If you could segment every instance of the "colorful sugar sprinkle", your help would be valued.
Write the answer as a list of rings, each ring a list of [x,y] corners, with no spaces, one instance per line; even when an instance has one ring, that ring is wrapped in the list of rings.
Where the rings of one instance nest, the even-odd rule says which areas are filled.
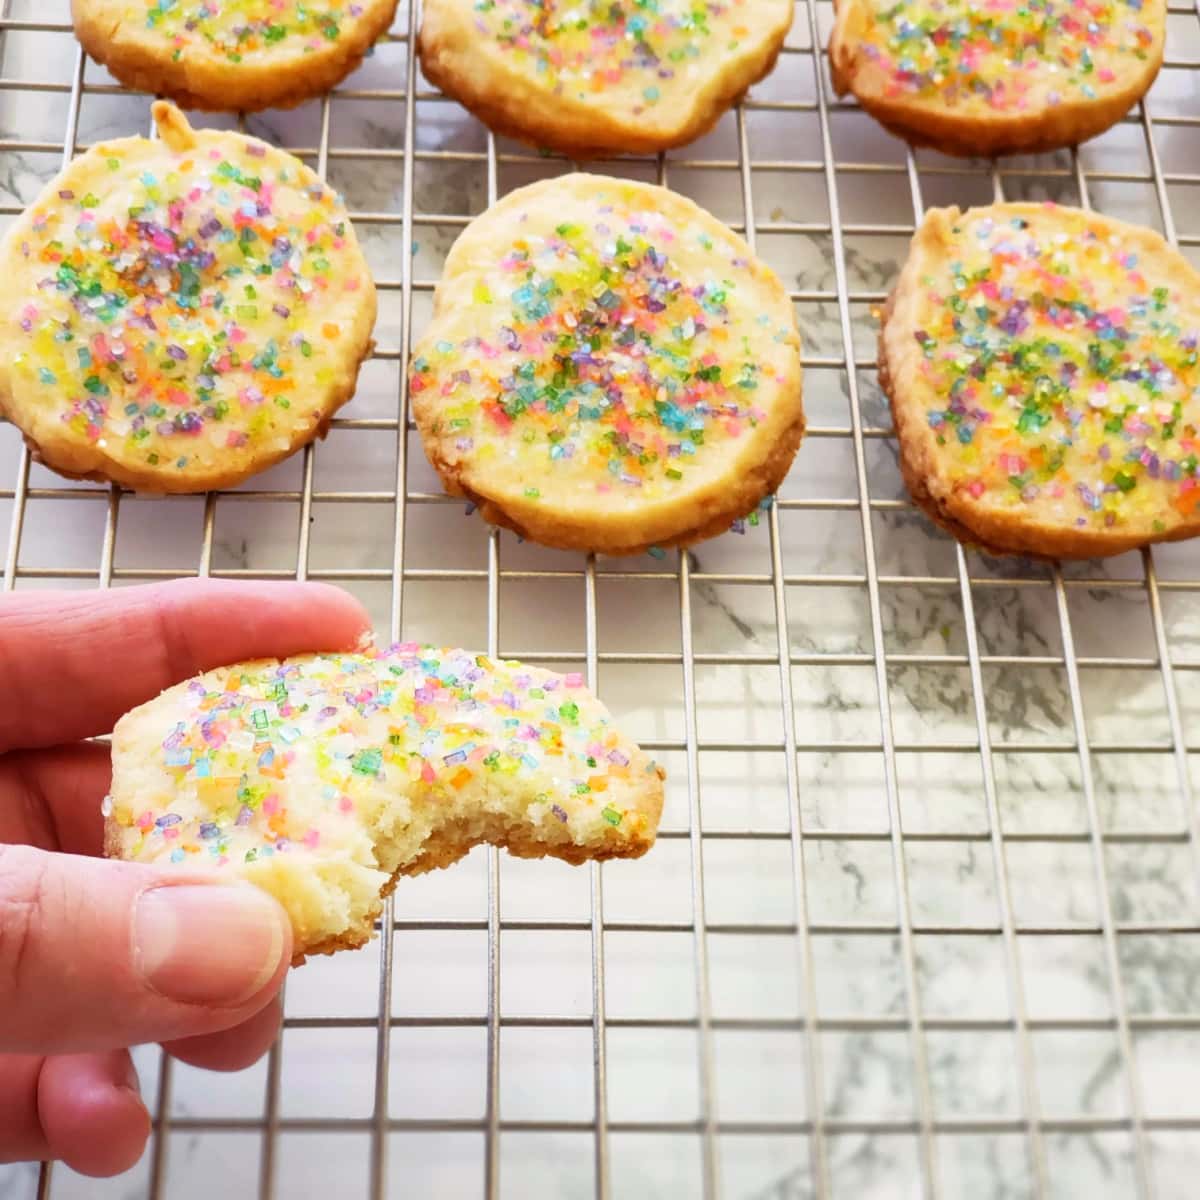
[[[681,221],[679,212],[662,212],[657,192],[596,177],[586,197],[569,184],[551,205],[543,191],[530,211],[509,216],[512,241],[485,270],[490,302],[446,313],[416,350],[411,375],[415,404],[436,413],[431,428],[460,462],[512,472],[522,504],[557,505],[610,494],[645,501],[686,491],[708,479],[713,460],[753,434],[786,387],[792,403],[797,353],[790,311],[767,280],[769,273],[735,238],[720,236],[700,213]]]
[[[1100,92],[1123,86],[1131,66],[1139,71],[1150,55],[1157,36],[1145,17],[1146,0],[986,0],[864,0],[862,27],[855,29],[855,48],[879,73],[884,98],[919,97],[947,106],[1017,114],[1070,100],[1094,99]]]
[[[607,0],[584,0],[580,3],[556,5],[539,0],[476,0],[474,7],[478,32],[498,44],[514,65],[531,74],[556,94],[584,101],[597,98],[631,102],[635,113],[654,109],[669,89],[679,92],[693,89],[696,64],[706,56],[719,58],[736,53],[763,18],[753,0],[640,0],[628,5]]]
[[[946,252],[933,273],[923,277],[914,340],[919,348],[919,371],[930,390],[926,420],[955,491],[989,508],[1019,512],[1068,528],[1103,530],[1139,521],[1159,532],[1200,515],[1200,365],[1200,295],[1190,271],[1141,254],[1138,242],[1121,236],[1111,223],[1076,209],[1020,205],[973,210],[951,222],[938,212],[928,219],[945,222]]]
[[[145,28],[163,37],[180,57],[200,47],[233,64],[249,58],[260,61],[267,55],[281,51],[301,55],[313,53],[340,41],[347,29],[357,23],[364,10],[358,5],[314,0],[146,0]]]
[[[339,200],[293,159],[266,158],[265,147],[233,134],[176,147],[134,138],[90,152],[67,168],[64,182],[90,178],[95,194],[62,186],[33,206],[16,247],[21,291],[10,304],[8,319],[16,332],[13,368],[18,393],[55,412],[72,434],[142,471],[149,467],[172,473],[222,460],[230,449],[256,448],[275,457],[290,444],[287,428],[321,405],[338,376],[338,341],[318,335],[329,314],[355,312],[365,297],[359,256]],[[97,161],[118,164],[97,177]]]
[[[382,786],[407,805],[406,797],[422,795],[437,803],[475,785],[482,805],[499,796],[517,797],[550,838],[580,838],[636,836],[647,828],[644,814],[612,803],[614,791],[628,798],[641,775],[657,776],[657,767],[620,736],[600,704],[577,688],[565,700],[566,683],[545,670],[406,642],[376,654],[322,655],[210,673],[176,693],[172,703],[185,707],[154,758],[171,810],[160,814],[133,811],[118,798],[107,805],[122,833],[124,857],[208,864],[241,863],[311,851],[328,841],[343,846],[364,805],[377,804]]]

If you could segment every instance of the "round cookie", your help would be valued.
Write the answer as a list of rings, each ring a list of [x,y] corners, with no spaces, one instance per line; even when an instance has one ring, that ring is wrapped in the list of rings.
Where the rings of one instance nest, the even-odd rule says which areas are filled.
[[[181,870],[206,869],[256,883],[278,897],[292,920],[296,958],[358,945],[369,940],[382,899],[399,877],[451,864],[480,842],[497,844],[522,857],[554,856],[569,862],[642,855],[654,842],[663,800],[663,771],[615,728],[606,709],[584,686],[582,677],[407,642],[385,651],[261,661],[218,669],[176,686],[122,718],[114,731],[112,784],[105,803],[107,855]]]
[[[737,236],[689,200],[656,186],[573,173],[513,192],[472,223],[453,246],[436,293],[433,320],[413,353],[410,396],[427,454],[449,492],[475,500],[486,519],[549,546],[622,554],[712,537],[755,508],[785,477],[803,435],[799,339],[790,302],[778,279]]]
[[[111,481],[147,492],[195,492],[234,485],[325,432],[330,417],[353,393],[360,364],[369,352],[377,302],[372,278],[340,200],[299,160],[260,141],[227,131],[192,131],[176,108],[160,102],[153,107],[161,139],[128,138],[97,145],[71,163],[11,227],[0,246],[0,269],[7,283],[0,309],[0,411],[21,429],[37,458],[65,476]]]
[[[926,214],[889,304],[880,338],[880,378],[891,400],[904,478],[918,505],[956,536],[993,552],[1073,559],[1116,554],[1151,542],[1185,538],[1200,532],[1200,364],[1200,274],[1156,233],[1088,212],[1050,205],[1001,204],[967,211],[936,209]]]
[[[75,33],[85,50],[125,85],[171,98],[184,107],[225,111],[255,111],[270,107],[290,107],[330,90],[360,64],[365,54],[391,24],[397,0],[132,0],[71,0]]]
[[[1149,89],[1162,63],[1166,20],[1166,0],[998,0],[984,5],[965,0],[837,0],[836,20],[829,46],[832,80],[837,94],[853,93],[863,107],[892,132],[918,145],[927,145],[945,153],[970,157],[1046,151],[1075,144],[1101,133],[1123,117]]]
[[[690,142],[705,133],[748,88],[772,70],[793,16],[793,0],[645,0],[629,6],[597,0],[555,5],[532,0],[425,0],[419,49],[424,76],[498,132],[581,159],[627,153],[651,153]]]

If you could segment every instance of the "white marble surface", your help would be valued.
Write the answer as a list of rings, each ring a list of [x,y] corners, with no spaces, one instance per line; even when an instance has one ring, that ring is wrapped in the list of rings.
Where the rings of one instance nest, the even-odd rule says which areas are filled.
[[[910,920],[926,927],[995,928],[999,901],[989,829],[967,667],[894,664],[886,673],[895,737],[902,828],[949,839],[906,843]],[[1066,671],[1024,665],[983,668],[991,738],[1020,746],[993,759],[1003,829],[1029,838],[1006,846],[1015,920],[1020,929],[1097,924],[1103,905],[1086,843],[1035,839],[1089,829],[1078,757],[1037,748],[1074,738]],[[787,629],[793,653],[869,656],[867,662],[793,667],[791,683],[798,741],[878,743],[880,725],[867,588],[859,581],[787,587]],[[389,1106],[392,1117],[481,1118],[485,1099],[486,1031],[479,1026],[393,1030]],[[794,1027],[713,1033],[713,1108],[723,1121],[804,1121],[806,1041]],[[591,1037],[588,1028],[505,1028],[501,1041],[501,1111],[504,1119],[592,1121]],[[608,1032],[609,1120],[691,1122],[701,1114],[697,1031],[617,1029]],[[281,1117],[366,1117],[374,1110],[374,1032],[372,1028],[287,1030],[284,1034]],[[915,1067],[904,1031],[823,1031],[817,1037],[827,1117],[850,1121],[913,1119]],[[1019,1118],[1024,1104],[1015,1034],[1005,1030],[928,1032],[925,1042],[936,1118]],[[994,933],[920,933],[913,939],[919,999],[927,1018],[1007,1020],[1013,1016],[1004,941]],[[742,932],[707,939],[713,1017],[784,1022],[806,1015],[796,936]],[[485,932],[397,932],[393,1015],[478,1018],[486,1012]],[[609,1016],[688,1019],[698,1012],[693,938],[689,932],[609,932],[606,943]],[[902,1018],[909,1009],[900,939],[890,934],[813,934],[817,1017]],[[1036,1095],[1046,1118],[1127,1115],[1128,1083],[1112,1028],[1036,1032]],[[968,556],[981,652],[1058,657],[1063,647],[1053,594],[1045,568]],[[507,931],[501,939],[501,1013],[588,1017],[592,1013],[589,934]],[[739,927],[795,921],[790,842],[705,839],[703,852],[706,919]],[[1115,1002],[1099,935],[1019,936],[1026,1009],[1034,1020],[1105,1022]],[[814,924],[900,920],[889,841],[807,840],[807,915]],[[343,148],[404,149],[402,99],[334,99],[329,174],[355,211],[401,212],[403,158],[351,159]],[[1200,923],[1196,870],[1185,845],[1133,841],[1106,847],[1110,905],[1117,921]],[[867,749],[799,753],[800,808],[806,830],[888,831],[883,754]],[[783,754],[701,750],[698,783],[705,832],[789,829]],[[613,569],[674,573],[671,559],[600,564],[598,631],[601,652],[681,652],[678,582],[608,578]],[[1169,753],[1095,755],[1095,792],[1106,832],[1176,831],[1189,818]],[[1200,935],[1121,934],[1117,950],[1132,1016],[1200,1016]],[[859,113],[838,108],[829,118],[837,162],[894,164],[888,176],[837,172],[844,222],[912,224],[901,147]],[[778,669],[697,665],[695,673],[699,741],[782,740]],[[584,582],[574,579],[500,582],[500,636],[504,653],[584,651]],[[470,1131],[391,1135],[389,1196],[481,1196],[484,1138]],[[1161,746],[1171,734],[1158,670],[1084,670],[1080,681],[1088,737]],[[117,570],[194,569],[201,549],[203,500],[123,500],[113,557]],[[606,919],[686,923],[693,917],[689,842],[670,838],[643,862],[604,867]],[[255,1195],[261,1145],[257,1133],[173,1133],[165,1193],[180,1200]],[[701,1195],[701,1140],[696,1134],[615,1133],[611,1138],[612,1192],[618,1200]],[[934,1147],[944,1196],[1005,1200],[1032,1195],[1025,1139],[1012,1133],[937,1136]],[[920,1195],[919,1142],[909,1133],[838,1133],[827,1142],[835,1196],[874,1200]],[[592,1135],[513,1133],[500,1139],[502,1196],[592,1196]],[[696,653],[777,653],[772,590],[763,586],[699,581],[690,590]],[[740,1200],[811,1196],[807,1139],[778,1132],[717,1138],[722,1194]],[[288,1198],[366,1195],[368,1135],[284,1132],[279,1145],[277,1195]],[[315,571],[385,572],[393,566],[395,505],[315,502],[309,563]],[[212,568],[295,570],[299,504],[237,500],[218,500]],[[1157,651],[1144,589],[1097,586],[1069,590],[1071,629],[1079,655],[1153,658]],[[879,594],[886,651],[965,655],[963,610],[956,588],[884,583]],[[866,566],[858,510],[782,509],[781,552],[789,576],[862,577]],[[18,561],[23,568],[98,568],[106,508],[102,502],[31,499]],[[1047,1134],[1051,1196],[1092,1199],[1133,1195],[1129,1132]],[[634,662],[601,666],[600,690],[634,735],[655,740],[685,737],[682,668]],[[1135,1032],[1135,1067],[1149,1114],[1200,1117],[1200,1033]],[[288,986],[288,1016],[376,1016],[378,947],[306,966]],[[479,580],[404,582],[404,635],[479,646],[486,641],[486,584]],[[315,452],[316,491],[392,492],[397,482],[396,437],[390,431],[338,429]],[[405,568],[486,568],[486,530],[457,505],[418,504],[406,513]],[[554,863],[502,862],[500,904],[503,918],[589,919],[588,875]],[[874,511],[875,566],[883,577],[954,576],[955,545],[909,509]],[[728,164],[710,169],[668,164],[668,181],[734,223],[743,219],[735,126],[731,118],[680,158]],[[405,883],[395,898],[400,919],[486,917],[485,857],[479,852],[452,871]],[[176,1068],[171,1116],[257,1119],[263,1111],[265,1068],[224,1078]],[[406,252],[419,285],[433,283],[456,228],[419,223],[407,248],[399,224],[359,223],[378,278],[398,284]],[[423,157],[414,162],[414,214],[477,213],[486,203],[485,161]],[[811,437],[780,494],[791,499],[856,499],[853,445],[848,437]],[[824,174],[754,168],[756,222],[827,221]],[[757,112],[746,119],[754,161],[820,161],[824,150],[815,112]],[[68,32],[4,32],[3,79],[68,82],[76,49]],[[830,236],[760,232],[759,248],[796,290],[835,286]],[[0,89],[0,138],[61,144],[67,95]],[[1191,1200],[1200,1170],[1200,1133],[1160,1132],[1151,1139],[1151,1161],[1162,1200]],[[906,236],[846,234],[846,266],[853,291],[883,292],[893,279]],[[483,152],[483,130],[451,103],[418,103],[416,150]],[[764,574],[771,565],[763,524],[695,549],[694,572]],[[146,130],[147,98],[84,91],[79,142]],[[26,203],[61,159],[53,147],[0,151],[0,202]],[[990,198],[987,168],[940,174],[947,160],[921,155],[924,201],[969,203]],[[1200,592],[1169,591],[1162,606],[1173,659],[1200,663]],[[1087,170],[1150,171],[1141,128],[1125,124],[1083,150]],[[811,425],[849,426],[846,373],[810,366],[804,383]],[[861,417],[871,427],[888,423],[870,368],[875,329],[865,302],[852,307]],[[320,139],[320,105],[251,118],[250,130],[311,153]],[[370,363],[346,417],[395,417],[399,363]],[[1093,181],[1091,201],[1114,215],[1160,224],[1152,184]],[[1077,199],[1070,179],[1036,174],[1071,164],[1060,155],[1012,163],[1007,194]],[[837,304],[801,301],[796,307],[809,356],[841,357]],[[1200,113],[1200,73],[1165,69],[1152,95],[1154,117]],[[56,1171],[55,1198],[145,1196],[148,1161],[104,1185]],[[813,100],[812,58],[797,53],[754,93],[762,99]],[[502,535],[501,568],[580,571],[583,560]],[[866,441],[867,480],[873,499],[904,499],[891,439]],[[1155,144],[1164,172],[1195,171],[1200,137],[1194,129],[1158,125]],[[383,45],[346,86],[403,89],[407,47]],[[668,830],[688,827],[687,757],[669,751]],[[393,588],[379,577],[347,581],[386,634]],[[1200,580],[1200,546],[1156,551],[1162,579]],[[1200,751],[1200,672],[1176,674],[1184,727]],[[1200,24],[1186,12],[1170,17],[1170,55],[1200,58]],[[1068,577],[1141,580],[1140,558],[1070,567]],[[401,293],[382,292],[378,345],[401,348]],[[1168,186],[1179,233],[1200,233],[1196,187]],[[500,191],[566,165],[534,158],[499,164]],[[64,1],[11,0],[9,17],[65,21]],[[32,1197],[35,1173],[0,1166],[0,1200]],[[14,487],[19,441],[0,426],[0,489]],[[296,490],[301,479],[298,457],[246,486]],[[438,490],[412,434],[407,487]],[[605,164],[605,169],[652,178],[654,164]],[[792,45],[807,48],[807,10],[800,6]],[[157,1059],[138,1052],[153,1103]],[[427,319],[429,293],[417,288],[413,326]],[[0,555],[12,504],[0,498]],[[63,486],[35,466],[31,486]],[[88,84],[108,80],[89,63]]]

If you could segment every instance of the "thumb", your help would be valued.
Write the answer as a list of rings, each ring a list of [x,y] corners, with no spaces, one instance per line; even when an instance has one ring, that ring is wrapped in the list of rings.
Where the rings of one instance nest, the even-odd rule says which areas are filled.
[[[264,1007],[278,989],[291,956],[291,928],[283,909],[266,893],[245,883],[222,884],[205,875],[164,874],[147,866],[43,852],[23,846],[0,847],[0,1052],[73,1053],[190,1037],[235,1026]]]

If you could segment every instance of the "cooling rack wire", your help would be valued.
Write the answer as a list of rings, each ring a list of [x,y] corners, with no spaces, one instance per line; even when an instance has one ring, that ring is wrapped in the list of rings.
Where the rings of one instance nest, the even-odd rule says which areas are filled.
[[[1195,1197],[1200,1177],[1200,834],[1191,782],[1200,752],[1200,554],[1185,545],[1067,569],[988,561],[929,531],[898,486],[887,414],[874,385],[871,307],[880,303],[925,204],[1052,196],[1157,226],[1199,264],[1200,4],[1170,3],[1167,65],[1148,102],[1083,152],[971,165],[901,148],[830,91],[823,56],[830,6],[803,0],[778,71],[699,145],[663,158],[600,164],[697,194],[782,271],[804,329],[809,436],[798,466],[821,486],[786,486],[743,538],[633,563],[543,553],[467,519],[422,476],[402,366],[437,277],[418,249],[426,236],[441,246],[498,193],[567,164],[494,139],[425,85],[414,65],[415,0],[369,67],[309,110],[296,150],[341,188],[337,167],[400,177],[379,208],[347,200],[369,251],[374,233],[398,231],[400,252],[372,260],[397,336],[376,348],[390,387],[380,411],[336,418],[330,440],[244,488],[195,500],[147,500],[43,473],[13,437],[0,445],[3,587],[107,587],[182,575],[332,580],[368,596],[381,633],[450,639],[424,607],[410,620],[414,588],[456,586],[489,653],[585,667],[589,680],[636,710],[642,669],[666,678],[677,721],[650,720],[642,741],[668,761],[673,784],[659,850],[634,868],[590,865],[575,917],[505,913],[498,852],[476,852],[479,911],[451,916],[386,902],[372,1015],[288,1010],[285,1037],[255,1076],[255,1105],[227,1116],[218,1080],[208,1106],[179,1102],[179,1066],[141,1054],[152,1088],[155,1138],[137,1175],[103,1186],[43,1166],[30,1195],[207,1196],[205,1140],[230,1135],[256,1151],[219,1186],[229,1195],[728,1197]],[[74,46],[65,6],[6,2],[0,22],[0,213],[8,220],[86,141],[88,107],[128,96]],[[288,1111],[285,1064],[294,1030],[369,1037],[351,1115]],[[477,1036],[475,1108],[443,1117],[392,1102],[410,1067],[397,1037]],[[395,996],[416,965],[394,948],[404,935],[471,936],[480,1011],[443,1009],[436,963],[419,1012]],[[501,951],[526,936],[571,934],[587,953],[547,965],[580,985],[567,1012],[534,1000],[507,1012]],[[505,1079],[520,1070],[502,1044],[554,1032],[575,1038],[574,1102],[543,1089],[522,1117],[506,1112]],[[314,555],[315,516],[341,509],[382,531],[381,566]],[[318,462],[338,459],[350,434],[390,445],[387,487],[322,486]],[[174,540],[137,552],[150,512],[165,524],[182,504],[200,505],[193,565],[162,565]],[[578,639],[547,650],[520,620],[566,588],[583,603]],[[669,940],[679,968],[664,1005],[630,1003],[628,975],[661,985],[653,961]],[[672,631],[620,648],[602,598],[623,625],[656,606]],[[266,527],[267,559],[227,553],[221,510],[241,513],[248,540]],[[428,531],[470,543],[473,565],[447,565],[413,550]],[[649,904],[667,855],[682,897],[666,916]],[[730,905],[768,863],[775,907]],[[362,144],[338,112],[362,105],[382,128]],[[832,647],[819,636],[842,605],[858,632]],[[714,679],[742,678],[741,698],[713,714]],[[321,1148],[303,1173],[283,1169],[308,1139]],[[35,138],[58,105],[66,105],[61,138]],[[62,550],[76,532],[94,557],[81,566]],[[629,1102],[630,1082],[665,1095],[657,1106]],[[536,1176],[504,1149],[515,1142],[542,1163]],[[526,598],[502,627],[501,588]],[[317,1188],[325,1155],[346,1186]],[[734,630],[724,642],[711,636],[714,611]],[[828,706],[863,719],[821,722]],[[842,671],[860,683],[828,694]],[[444,169],[440,193],[420,180]],[[125,554],[118,520],[134,534]]]

